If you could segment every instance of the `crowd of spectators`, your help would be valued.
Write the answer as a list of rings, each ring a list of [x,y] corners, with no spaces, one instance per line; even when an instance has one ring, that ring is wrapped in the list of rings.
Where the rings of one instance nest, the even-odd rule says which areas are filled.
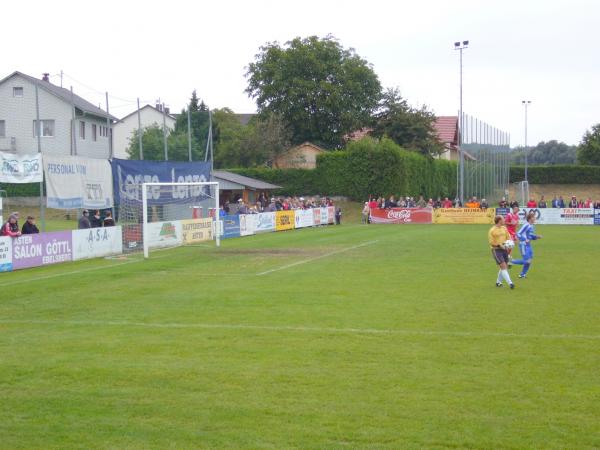
[[[14,212],[9,215],[8,221],[3,224],[0,234],[2,236],[18,237],[25,234],[36,234],[40,232],[35,222],[35,218],[32,216],[27,216],[26,221],[20,229],[18,222],[20,216],[19,212]]]
[[[78,222],[78,229],[85,229],[107,227],[115,226],[115,222],[112,216],[112,212],[109,210],[104,211],[104,217],[102,218],[100,210],[95,210],[94,215],[90,218],[88,209],[84,209],[80,218]]]
[[[484,198],[480,200],[475,196],[469,198],[463,205],[458,198],[451,200],[447,196],[443,199],[439,196],[436,201],[431,198],[425,200],[421,195],[416,201],[414,197],[407,196],[396,199],[393,195],[388,198],[382,197],[370,197],[368,201],[364,203],[363,216],[368,209],[376,209],[374,208],[387,209],[396,207],[403,208],[429,207],[434,208],[469,208],[486,209],[491,206],[488,201]],[[582,199],[578,200],[576,196],[572,196],[569,202],[565,202],[563,196],[554,196],[554,198],[548,203],[543,195],[537,200],[531,197],[525,206],[528,208],[593,208],[600,209],[600,201],[593,202],[590,196],[585,200]],[[498,207],[502,207],[506,208],[516,206],[520,206],[516,200],[509,201],[504,197],[498,202]]]

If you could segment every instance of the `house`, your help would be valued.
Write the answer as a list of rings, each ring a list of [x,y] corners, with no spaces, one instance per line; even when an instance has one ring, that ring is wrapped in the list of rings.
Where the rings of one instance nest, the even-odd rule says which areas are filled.
[[[457,161],[459,158],[459,137],[458,116],[440,116],[436,118],[434,125],[438,138],[444,145],[445,151],[438,158],[441,159]],[[463,150],[465,159],[471,160],[475,160],[475,157]]]
[[[272,167],[280,169],[291,168],[297,168],[312,169],[316,168],[316,164],[317,156],[325,151],[325,150],[309,142],[305,142],[290,149],[275,157],[272,163]]]
[[[220,202],[222,204],[226,201],[234,203],[241,198],[248,204],[255,204],[259,199],[261,193],[264,193],[267,198],[271,196],[271,191],[282,188],[280,186],[271,184],[263,181],[226,171],[214,170],[212,176],[212,181],[219,182]]]
[[[67,89],[52,84],[47,73],[40,80],[17,71],[0,80],[0,150],[23,154],[37,153],[38,149],[36,118],[36,86],[38,93],[39,115],[41,126],[41,153],[60,155],[76,155],[95,158],[110,158],[110,137],[112,123],[116,118]]]
[[[116,122],[113,127],[113,153],[115,158],[127,159],[129,157],[125,151],[129,146],[130,140],[139,126],[137,109]],[[139,119],[142,129],[154,125],[156,125],[162,128],[163,122],[163,115],[166,126],[169,130],[174,130],[176,119],[167,108],[164,108],[164,115],[162,105],[158,104],[156,106],[146,105],[139,109]]]

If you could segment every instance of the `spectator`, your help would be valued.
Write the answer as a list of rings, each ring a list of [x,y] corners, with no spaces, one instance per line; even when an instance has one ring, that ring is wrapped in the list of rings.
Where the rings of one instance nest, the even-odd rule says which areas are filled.
[[[507,202],[505,197],[502,197],[502,198],[499,203],[499,207],[502,208],[507,208],[508,206],[508,202]]]
[[[416,202],[416,206],[420,208],[423,208],[427,206],[427,204],[424,199],[422,195],[420,195],[418,201]]]
[[[485,198],[484,197],[481,201],[480,206],[481,209],[486,209],[490,206],[489,205]]]
[[[430,198],[427,203],[427,207],[432,208],[434,207],[434,202],[432,198]]]
[[[368,203],[369,209],[373,209],[377,208],[377,201],[373,196]]]
[[[565,208],[565,204],[564,200],[562,196],[559,196],[559,199],[557,203],[557,207],[560,208]]]
[[[471,197],[471,199],[465,204],[466,208],[476,209],[480,208],[480,203],[478,202],[476,197],[474,196],[475,197]]]
[[[588,198],[584,203],[584,207],[587,208],[591,208],[593,207],[593,203],[590,197],[588,197]]]
[[[386,209],[391,208],[393,208],[397,206],[397,204],[393,195],[389,197],[389,198],[385,203],[385,207]]]
[[[115,222],[112,216],[112,212],[111,211],[107,211],[105,215],[105,217],[103,221],[103,226],[106,227],[110,227],[115,226]]]
[[[555,194],[554,196],[551,203],[551,207],[553,208],[557,208],[559,207],[558,204],[558,199]]]
[[[442,208],[447,209],[452,208],[453,204],[452,205],[452,201],[450,201],[448,197],[445,197],[444,201],[442,203]]]
[[[407,206],[408,208],[412,208],[416,207],[416,201],[415,203],[414,197],[407,197]]]
[[[78,223],[78,229],[87,229],[91,228],[91,224],[89,218],[89,211],[86,209],[84,209]]]
[[[600,209],[600,201],[596,201],[594,205],[595,210],[596,209]]]
[[[570,208],[578,208],[578,203],[576,197],[577,196],[572,196],[568,206]]]
[[[583,200],[579,200],[578,203],[578,208],[582,208],[584,207],[584,203]]]
[[[542,195],[539,202],[538,203],[538,208],[547,208],[547,205],[544,196]]]
[[[441,197],[438,197],[436,201],[434,203],[433,207],[437,209],[442,207],[442,204]]]
[[[535,200],[532,198],[530,198],[527,204],[527,208],[537,208],[537,204]]]
[[[90,223],[92,228],[98,228],[102,226],[102,222],[99,210],[95,210],[94,214],[90,220]]]
[[[223,205],[223,211],[225,215],[229,215],[230,211],[230,205],[228,200],[226,200]]]
[[[273,212],[277,211],[276,203],[275,198],[271,198],[269,206],[267,206],[266,211],[269,212]]]
[[[342,212],[341,208],[337,207],[335,211],[335,221],[336,225],[340,225],[341,223]]]
[[[462,207],[462,203],[458,197],[456,197],[454,201],[453,205],[455,208],[459,208]]]
[[[510,201],[510,205],[509,205],[511,209],[515,207],[519,207],[519,203],[515,200],[514,199],[511,203]]]
[[[362,212],[362,216],[361,223],[364,224],[368,224],[369,222],[370,211],[369,202],[365,202],[364,205]]]
[[[238,210],[237,214],[248,214],[248,209],[243,200],[242,198],[238,199]]]
[[[14,213],[9,216],[8,221],[3,225],[1,235],[3,236],[18,237],[22,234],[19,230],[17,217]]]
[[[22,234],[38,234],[39,230],[35,223],[35,218],[32,216],[27,216],[26,222],[24,224],[21,231]]]

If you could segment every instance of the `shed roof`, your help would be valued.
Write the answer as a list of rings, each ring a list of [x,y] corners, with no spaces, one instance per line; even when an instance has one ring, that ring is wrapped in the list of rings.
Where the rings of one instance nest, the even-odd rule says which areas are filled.
[[[258,190],[270,190],[279,189],[282,187],[277,185],[272,184],[259,180],[234,173],[226,171],[213,171],[213,177],[219,179],[239,184],[251,189]]]

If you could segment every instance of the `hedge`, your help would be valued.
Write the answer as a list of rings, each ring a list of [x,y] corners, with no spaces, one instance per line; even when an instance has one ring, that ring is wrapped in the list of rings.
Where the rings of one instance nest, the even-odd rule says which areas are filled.
[[[541,166],[528,166],[528,180],[530,184],[600,184],[600,166],[568,165],[545,165]],[[510,182],[516,182],[524,180],[524,166],[512,166],[510,169]]]
[[[39,190],[40,184],[38,183],[14,184],[6,184],[2,183],[4,184],[0,184],[0,190],[5,190],[8,197],[32,197],[39,196],[40,192]]]
[[[447,161],[430,159],[416,153],[404,150],[388,139],[377,140],[366,138],[359,141],[350,143],[345,150],[328,152],[318,156],[316,169],[238,169],[230,171],[283,186],[277,194],[293,195],[308,194],[321,194],[346,196],[354,200],[364,200],[370,195],[402,195],[434,197],[441,196],[454,196],[454,188],[456,181],[456,163]]]

